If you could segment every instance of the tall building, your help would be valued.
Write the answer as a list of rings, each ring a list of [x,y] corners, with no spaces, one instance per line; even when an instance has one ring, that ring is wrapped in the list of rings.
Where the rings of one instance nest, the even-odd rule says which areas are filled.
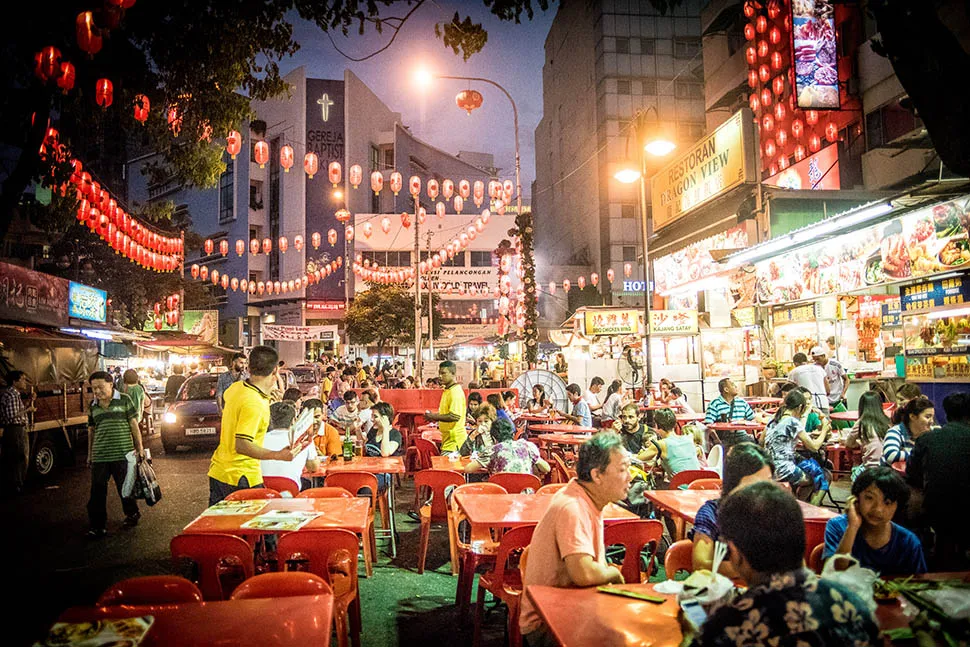
[[[575,271],[605,275],[612,268],[617,278],[612,287],[612,302],[642,303],[642,291],[622,289],[624,263],[631,263],[632,280],[643,280],[637,184],[621,185],[612,176],[636,151],[629,124],[638,111],[656,108],[645,119],[656,120],[682,144],[693,142],[705,132],[705,114],[700,15],[703,0],[686,0],[662,16],[648,0],[603,0],[561,3],[545,42],[545,63],[543,69],[543,117],[535,131],[536,177],[532,192],[536,226],[536,243],[540,286],[569,277],[576,284]],[[545,322],[556,325],[566,317],[565,300],[560,296],[540,294],[540,313]],[[603,280],[604,292],[611,289]]]
[[[148,155],[129,161],[127,171],[129,199],[132,203],[170,201],[190,215],[194,231],[213,242],[213,250],[186,249],[186,268],[197,265],[235,280],[227,291],[220,285],[211,285],[211,308],[219,310],[219,338],[222,345],[244,347],[266,342],[276,345],[289,365],[301,362],[307,352],[331,351],[344,332],[337,327],[355,290],[351,266],[355,251],[335,213],[342,208],[350,212],[352,228],[359,214],[397,214],[394,230],[401,230],[400,212],[413,208],[407,181],[414,174],[422,179],[422,205],[435,213],[423,187],[429,178],[461,180],[488,182],[495,177],[491,156],[480,153],[462,153],[470,162],[414,138],[396,113],[349,70],[338,80],[308,78],[301,67],[284,77],[290,88],[289,97],[252,103],[255,119],[242,129],[242,149],[233,160],[226,154],[226,168],[216,189],[196,190],[183,187],[173,180],[151,183],[141,170],[158,156]],[[313,340],[270,340],[262,328],[266,326],[326,326],[325,336]],[[302,278],[339,260],[341,266],[316,283]],[[302,166],[307,153],[316,153],[319,169],[311,179]],[[391,172],[397,170],[403,177],[404,187],[396,197],[391,189]],[[330,162],[339,162],[343,173],[335,185],[327,175]],[[376,193],[370,189],[373,172],[380,172],[384,190]],[[289,169],[281,163],[281,150],[293,149]],[[231,288],[243,282],[260,286],[258,291]],[[256,146],[263,150],[269,149],[263,164],[257,162]],[[465,215],[474,218],[474,207],[470,199]],[[360,165],[360,178],[353,177],[352,166]],[[228,254],[222,255],[219,245],[228,242]],[[337,233],[332,244],[327,233]],[[410,262],[409,252],[399,257]],[[282,290],[270,289],[278,281]]]

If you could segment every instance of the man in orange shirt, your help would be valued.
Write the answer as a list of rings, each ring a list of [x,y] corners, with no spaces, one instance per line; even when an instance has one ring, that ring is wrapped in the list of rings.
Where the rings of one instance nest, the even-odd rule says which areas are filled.
[[[342,454],[342,441],[340,431],[327,422],[327,408],[320,399],[312,398],[303,401],[301,410],[310,408],[314,410],[314,423],[309,432],[313,438],[319,455],[326,457],[334,457]]]
[[[620,570],[605,561],[603,510],[607,504],[624,499],[627,495],[631,478],[629,470],[631,459],[619,435],[614,432],[601,432],[580,446],[576,476],[557,494],[536,527],[528,552],[527,566],[523,575],[523,586],[542,585],[561,587],[579,586],[586,587],[624,582]],[[523,594],[521,601],[520,629],[529,647],[557,644],[527,596]]]

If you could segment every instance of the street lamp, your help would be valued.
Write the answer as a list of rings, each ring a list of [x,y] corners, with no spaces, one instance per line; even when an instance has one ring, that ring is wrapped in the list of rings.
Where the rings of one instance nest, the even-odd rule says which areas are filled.
[[[646,198],[646,153],[656,157],[666,157],[676,148],[676,143],[667,137],[657,121],[659,117],[653,105],[636,113],[631,123],[632,132],[631,137],[637,144],[636,160],[628,160],[614,175],[615,179],[624,184],[630,184],[639,181],[639,198],[638,203],[643,244],[643,257],[644,279],[643,285],[644,311],[644,324],[646,383],[648,389],[653,381],[650,345],[650,296],[649,245],[648,241],[649,233]],[[647,123],[645,118],[652,110],[656,120]]]

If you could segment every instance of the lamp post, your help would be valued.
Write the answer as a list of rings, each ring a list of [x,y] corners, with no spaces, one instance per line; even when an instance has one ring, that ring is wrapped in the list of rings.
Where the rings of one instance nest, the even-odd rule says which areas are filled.
[[[655,127],[652,133],[646,126],[646,117],[652,110],[657,120],[659,116],[654,105],[636,113],[631,123],[632,137],[637,146],[636,160],[628,162],[614,174],[614,178],[621,183],[628,184],[638,181],[638,206],[640,213],[640,221],[643,246],[643,275],[644,349],[646,372],[646,384],[648,389],[653,381],[650,342],[650,307],[649,234],[646,195],[646,152],[658,158],[667,156],[676,148],[676,144],[662,135],[658,130],[656,121],[651,124]]]

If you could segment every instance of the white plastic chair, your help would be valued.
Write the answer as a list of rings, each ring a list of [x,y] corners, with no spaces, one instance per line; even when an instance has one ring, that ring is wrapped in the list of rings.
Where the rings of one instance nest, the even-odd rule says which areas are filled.
[[[721,445],[714,445],[711,449],[707,457],[708,470],[709,469],[716,472],[720,475],[722,475],[722,470],[723,450]]]

